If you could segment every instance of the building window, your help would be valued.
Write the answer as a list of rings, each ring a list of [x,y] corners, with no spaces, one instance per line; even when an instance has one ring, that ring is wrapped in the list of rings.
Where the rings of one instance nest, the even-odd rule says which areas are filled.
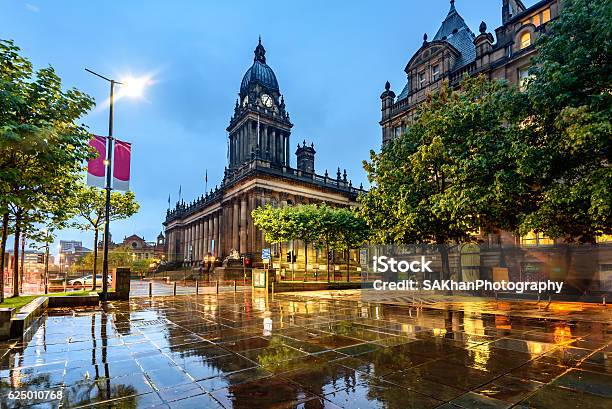
[[[432,67],[432,74],[434,81],[437,81],[439,78],[440,72],[440,68],[439,64],[437,64]]]
[[[422,88],[424,87],[425,83],[425,72],[420,72],[418,75],[419,87]]]
[[[551,15],[550,8],[547,8],[525,20],[522,21],[522,25],[531,24],[532,24],[537,27],[550,21],[551,17]]]
[[[526,33],[521,34],[520,39],[520,48],[523,49],[530,46],[531,44],[531,34],[528,32],[524,32]]]
[[[522,92],[526,91],[526,89],[527,81],[531,78],[529,74],[529,67],[525,67],[518,70],[518,82],[520,91]]]
[[[552,245],[554,244],[554,240],[546,236],[539,232],[530,231],[527,235],[521,237],[520,240],[521,244],[525,246],[541,246]]]
[[[599,243],[612,243],[612,235],[605,235],[606,234],[596,237],[596,242]]]

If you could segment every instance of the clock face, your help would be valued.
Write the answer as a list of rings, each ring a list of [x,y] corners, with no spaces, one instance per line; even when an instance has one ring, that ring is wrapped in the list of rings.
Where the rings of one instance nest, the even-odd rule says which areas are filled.
[[[268,108],[272,107],[273,103],[273,102],[272,98],[268,95],[267,94],[264,94],[261,96],[261,100],[264,106]]]
[[[248,96],[249,95],[245,96],[242,102],[243,107],[247,105],[248,103]]]

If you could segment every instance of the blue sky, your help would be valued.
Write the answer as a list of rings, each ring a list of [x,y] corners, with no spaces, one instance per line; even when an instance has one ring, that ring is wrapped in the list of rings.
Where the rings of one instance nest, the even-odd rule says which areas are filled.
[[[119,79],[127,75],[153,75],[155,82],[140,100],[121,99],[116,105],[114,133],[118,138],[133,142],[132,187],[141,205],[139,214],[126,221],[114,222],[111,227],[114,242],[134,233],[151,240],[161,231],[169,193],[174,203],[180,184],[185,201],[204,193],[204,173],[208,169],[209,189],[220,182],[226,162],[226,127],[231,116],[242,76],[251,65],[258,35],[262,36],[268,63],[275,72],[293,122],[292,146],[305,139],[315,144],[317,173],[345,167],[355,186],[367,182],[361,163],[381,143],[379,96],[387,79],[398,94],[406,81],[403,67],[422,43],[423,33],[434,35],[449,9],[449,0],[409,1],[238,1],[36,1],[0,0],[0,38],[13,39],[37,68],[51,64],[63,79],[65,86],[76,87],[96,98],[99,103],[107,98],[109,85],[84,71],[85,67]],[[483,19],[492,31],[501,24],[501,0],[457,0],[455,6],[475,33]],[[107,133],[108,110],[101,106],[82,119],[94,134]],[[69,230],[60,233],[60,239],[82,239],[85,246],[91,247],[92,234]]]

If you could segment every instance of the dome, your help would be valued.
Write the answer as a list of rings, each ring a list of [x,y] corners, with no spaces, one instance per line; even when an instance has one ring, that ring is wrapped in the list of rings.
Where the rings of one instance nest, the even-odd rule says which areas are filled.
[[[247,92],[251,83],[257,83],[269,90],[279,90],[277,79],[272,69],[266,64],[265,49],[261,43],[261,39],[259,39],[259,43],[254,52],[255,56],[253,65],[247,70],[242,80],[240,91],[241,95]]]

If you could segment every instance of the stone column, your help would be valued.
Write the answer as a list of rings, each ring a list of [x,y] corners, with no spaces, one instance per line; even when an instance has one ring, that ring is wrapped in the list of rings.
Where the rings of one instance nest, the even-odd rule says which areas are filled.
[[[245,195],[243,195],[240,201],[240,253],[247,253],[247,238],[248,240],[247,233],[247,199]]]
[[[203,221],[203,235],[202,233],[203,239],[203,247],[202,256],[206,256],[207,255],[209,250],[208,227],[208,222],[207,218],[204,218]]]
[[[172,261],[172,257],[171,257],[173,249],[173,242],[171,241],[172,237],[172,232],[167,230],[165,231],[166,239],[166,260],[168,261]]]
[[[289,143],[290,145],[289,136],[287,133],[283,132],[283,136],[285,153],[285,164],[286,166],[290,166],[290,148]]]
[[[198,219],[195,223],[195,230],[194,251],[194,260],[196,261],[200,260],[201,256],[200,253],[201,233],[200,226],[200,222]]]
[[[193,223],[191,223],[189,229],[189,235],[190,249],[191,247],[190,254],[190,258],[192,262],[194,258],[194,245],[193,247],[194,239],[194,235],[195,237],[194,231],[194,227]]]
[[[189,243],[190,238],[189,235],[189,226],[187,225],[185,226],[184,227],[184,237],[183,252],[182,261],[186,260],[188,255]]]
[[[246,125],[242,129],[242,137],[241,154],[242,158],[241,162],[244,162],[246,159],[246,152],[248,133],[248,121]]]
[[[239,251],[239,212],[240,214],[239,202],[237,198],[235,198],[233,203],[232,218],[232,248]]]
[[[260,131],[262,139],[262,158],[268,160],[269,158],[268,154],[269,152],[267,128],[267,126],[261,123],[260,127]]]
[[[200,228],[200,235],[199,254],[199,258],[201,261],[206,254],[205,251],[205,241],[204,230],[204,226],[205,222],[203,218],[199,220]]]
[[[219,217],[218,212],[214,214],[213,221],[213,237],[215,242],[214,243],[214,254],[215,256],[219,256]]]
[[[213,254],[212,253],[212,249],[213,229],[213,224],[212,215],[209,215],[208,218],[207,224],[208,228],[207,243],[207,253]]]
[[[205,255],[204,250],[204,241],[205,243],[204,234],[204,223],[203,218],[199,220],[199,230],[200,228],[199,237],[199,244],[198,248],[199,260],[201,261]]]
[[[225,231],[224,214],[223,207],[221,207],[221,208],[218,212],[218,222],[219,226],[218,231],[218,246],[217,257],[222,258],[224,254],[224,251],[223,242],[225,238]]]
[[[250,193],[248,197],[248,210],[247,214],[248,234],[247,232],[248,238],[248,252],[252,253],[256,253],[258,250],[255,244],[255,227],[251,213],[256,207],[256,199],[254,193]]]

